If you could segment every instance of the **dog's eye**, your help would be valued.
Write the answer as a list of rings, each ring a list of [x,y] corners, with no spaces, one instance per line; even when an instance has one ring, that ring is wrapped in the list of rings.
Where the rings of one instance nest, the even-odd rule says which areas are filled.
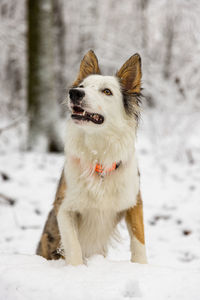
[[[84,88],[84,86],[82,85],[80,85],[79,88]]]
[[[102,91],[102,92],[107,95],[109,95],[107,96],[113,95],[110,89],[107,88]]]

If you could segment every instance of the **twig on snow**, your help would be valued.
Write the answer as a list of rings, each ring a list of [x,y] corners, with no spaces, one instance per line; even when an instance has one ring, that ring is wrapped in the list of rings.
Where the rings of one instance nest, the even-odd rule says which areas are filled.
[[[1,193],[0,194],[0,200],[2,198],[4,200],[10,205],[12,206],[15,205],[16,201],[16,200],[9,197]]]

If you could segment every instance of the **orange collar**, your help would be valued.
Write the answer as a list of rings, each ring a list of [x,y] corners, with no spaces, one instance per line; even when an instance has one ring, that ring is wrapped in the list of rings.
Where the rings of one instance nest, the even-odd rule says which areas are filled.
[[[115,170],[120,166],[121,162],[121,161],[117,163],[115,161],[110,168],[106,168],[104,167],[100,164],[96,164],[95,168],[95,172],[96,172],[100,175],[102,176],[110,174],[111,172]]]
[[[95,170],[93,171],[95,172],[102,177],[106,176],[104,175],[109,175],[112,171],[116,170],[121,164],[123,162],[119,161],[118,163],[114,162],[111,167],[107,168],[103,167],[103,165],[101,164],[96,163],[98,164],[96,164],[94,169],[93,168],[90,170]],[[71,156],[71,157],[73,160],[75,162],[79,164],[80,164],[80,158],[74,157],[76,156]]]

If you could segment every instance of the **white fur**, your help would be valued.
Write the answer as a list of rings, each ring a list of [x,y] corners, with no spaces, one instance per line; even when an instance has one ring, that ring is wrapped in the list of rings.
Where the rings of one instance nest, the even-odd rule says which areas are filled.
[[[145,245],[140,242],[134,235],[130,233],[131,241],[130,247],[131,249],[131,261],[133,262],[142,263],[140,264],[145,264],[147,263],[146,250]]]
[[[139,189],[139,181],[135,148],[136,121],[126,115],[123,105],[122,96],[117,78],[111,76],[91,75],[85,79],[82,83],[86,95],[84,99],[87,111],[103,115],[105,119],[103,125],[96,125],[91,122],[82,124],[77,124],[69,117],[67,121],[67,132],[65,150],[66,157],[65,164],[65,174],[67,186],[66,196],[60,208],[58,215],[58,221],[62,242],[66,255],[67,262],[73,264],[78,264],[82,262],[82,258],[88,257],[96,253],[106,255],[107,247],[110,238],[114,235],[119,213],[128,209],[136,204],[136,199]],[[111,167],[114,162],[121,162],[120,167],[109,174],[102,178],[94,170],[96,163],[99,163],[106,167]],[[109,88],[113,94],[111,97],[101,93],[104,88]],[[69,98],[68,105],[70,109]],[[79,212],[81,217],[77,215]]]
[[[80,245],[78,238],[77,226],[75,217],[73,212],[71,212],[61,209],[59,209],[58,215],[57,217],[58,221],[58,225],[60,229],[62,242],[64,249],[65,253],[67,253],[67,255],[65,255],[67,263],[69,263],[73,265],[78,265],[83,263],[81,246]]]

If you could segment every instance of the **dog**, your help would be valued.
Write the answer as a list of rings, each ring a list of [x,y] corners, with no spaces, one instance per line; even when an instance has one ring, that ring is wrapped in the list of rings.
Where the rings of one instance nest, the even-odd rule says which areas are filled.
[[[49,215],[40,241],[37,250],[37,254],[49,259],[65,258],[67,264],[78,265],[85,263],[88,258],[96,254],[106,256],[109,243],[116,235],[118,222],[125,218],[130,237],[131,262],[147,263],[144,234],[143,215],[143,206],[140,191],[140,181],[135,149],[135,143],[140,111],[141,87],[141,59],[139,54],[132,55],[114,76],[102,76],[100,70],[97,57],[91,49],[83,58],[77,78],[68,93],[67,100],[68,113],[65,148],[65,164],[58,187],[53,208]]]

